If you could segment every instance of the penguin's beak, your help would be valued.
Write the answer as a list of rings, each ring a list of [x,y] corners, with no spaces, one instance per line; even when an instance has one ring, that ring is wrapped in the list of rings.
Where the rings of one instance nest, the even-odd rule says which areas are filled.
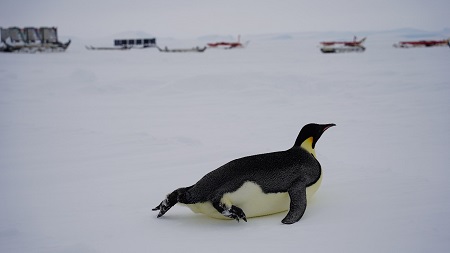
[[[316,136],[313,137],[312,149],[313,148],[314,150],[315,146],[316,143],[322,135],[327,129],[331,127],[336,126],[334,123],[329,123],[331,124],[327,124],[319,125],[319,129],[318,127],[317,130]],[[322,129],[320,132],[320,127],[322,127]]]
[[[327,124],[323,126],[322,133],[324,133],[327,129],[331,127],[336,126],[336,124],[332,123],[328,124]]]
[[[326,131],[327,129],[331,127],[336,126],[336,124],[332,123],[328,124],[326,124],[323,129],[322,133]]]

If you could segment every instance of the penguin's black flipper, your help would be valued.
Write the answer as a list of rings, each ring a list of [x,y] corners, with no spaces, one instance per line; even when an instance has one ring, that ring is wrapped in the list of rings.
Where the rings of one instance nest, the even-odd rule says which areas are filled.
[[[299,180],[292,185],[288,191],[288,192],[290,199],[290,208],[288,213],[286,216],[282,221],[283,224],[291,224],[295,223],[300,220],[304,213],[306,209],[307,204],[306,189],[306,185],[303,181]]]

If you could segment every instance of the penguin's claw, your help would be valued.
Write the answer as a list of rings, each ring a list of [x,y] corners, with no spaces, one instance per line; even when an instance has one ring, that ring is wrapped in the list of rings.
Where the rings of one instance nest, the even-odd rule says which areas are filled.
[[[159,218],[165,214],[173,205],[170,205],[168,199],[165,199],[156,207],[151,210],[154,211],[158,211],[159,209],[159,215],[158,213],[157,218]]]
[[[153,211],[161,210],[160,209],[161,204],[156,207],[151,210]]]
[[[230,209],[228,209],[224,210],[222,214],[227,217],[234,219],[238,222],[241,220],[239,219],[245,220],[243,221],[247,222],[246,216],[242,209],[233,205],[232,205]]]

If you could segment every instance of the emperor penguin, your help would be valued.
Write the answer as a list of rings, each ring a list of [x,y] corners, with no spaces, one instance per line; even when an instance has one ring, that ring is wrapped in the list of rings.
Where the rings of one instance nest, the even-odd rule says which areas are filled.
[[[202,213],[214,218],[223,219],[247,220],[247,218],[268,215],[289,210],[281,223],[292,224],[300,220],[306,209],[307,201],[318,189],[322,180],[322,167],[316,158],[315,145],[324,132],[336,124],[319,124],[311,123],[304,126],[299,133],[293,146],[288,150],[255,155],[235,159],[208,173],[192,186],[179,188],[170,193],[153,211],[159,211],[158,218],[162,216],[177,203],[186,204],[194,213]]]

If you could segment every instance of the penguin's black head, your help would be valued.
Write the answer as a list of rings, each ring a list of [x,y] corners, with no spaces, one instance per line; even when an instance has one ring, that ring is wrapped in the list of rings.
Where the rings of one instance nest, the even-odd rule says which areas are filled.
[[[324,132],[329,128],[336,125],[332,123],[330,124],[321,124],[312,123],[305,125],[301,130],[295,142],[294,146],[308,146],[308,148],[310,148],[314,149],[316,143]],[[307,144],[305,142],[307,140],[311,142]]]

